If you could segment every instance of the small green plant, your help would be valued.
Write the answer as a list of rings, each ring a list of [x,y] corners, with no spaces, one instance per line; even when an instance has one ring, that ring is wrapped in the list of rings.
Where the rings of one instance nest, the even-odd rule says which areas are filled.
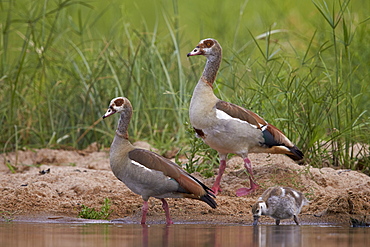
[[[186,129],[186,133],[190,147],[181,149],[176,155],[175,160],[178,165],[183,166],[179,160],[179,155],[183,153],[187,159],[187,163],[185,163],[185,170],[189,173],[199,172],[203,176],[207,178],[214,176],[213,170],[214,166],[217,166],[218,156],[217,152],[209,147],[203,142],[201,138],[196,137],[194,129],[187,123],[185,123]]]
[[[7,211],[0,211],[0,215],[6,222],[10,222],[13,221],[14,218],[13,217],[14,213]]]
[[[114,211],[110,209],[110,201],[108,198],[104,198],[104,203],[99,212],[93,208],[90,208],[84,205],[82,205],[82,208],[80,213],[79,211],[79,216],[80,218],[91,219],[102,219],[107,220],[110,215],[110,214]]]
[[[18,168],[12,165],[8,162],[6,162],[6,165],[11,173],[16,173],[17,169]]]

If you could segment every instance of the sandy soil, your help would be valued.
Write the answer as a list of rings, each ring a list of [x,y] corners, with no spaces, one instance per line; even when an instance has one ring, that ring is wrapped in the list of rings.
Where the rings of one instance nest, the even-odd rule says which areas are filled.
[[[142,201],[141,197],[133,193],[121,182],[114,177],[109,166],[109,150],[97,151],[97,147],[93,145],[84,151],[73,151],[44,149],[5,154],[0,154],[0,217],[4,220],[18,220],[23,219],[33,220],[42,218],[51,220],[66,219],[76,221],[82,205],[100,209],[106,197],[111,200],[111,208],[115,211],[111,214],[110,219],[128,223],[140,223]],[[251,195],[243,197],[236,197],[235,192],[238,188],[248,186],[248,180],[242,165],[242,159],[233,156],[229,161],[221,184],[223,191],[217,197],[218,209],[212,209],[204,203],[188,199],[168,199],[173,221],[179,223],[242,224],[252,224],[251,206],[267,187],[278,185],[288,186],[303,192],[310,201],[310,205],[304,207],[300,216],[302,224],[350,224],[350,217],[360,219],[364,216],[370,214],[370,177],[357,171],[343,170],[337,170],[330,168],[317,169],[306,165],[302,166],[298,165],[283,155],[251,154],[250,156],[257,181],[261,186],[259,190]],[[147,219],[149,224],[154,223],[164,223],[165,218],[160,201],[153,198],[149,200],[150,207]],[[194,175],[211,188],[214,178],[205,179],[196,174]],[[268,217],[261,217],[261,224],[274,224],[274,220]],[[6,162],[17,167],[17,172],[12,174],[6,166]],[[281,224],[294,224],[293,220],[283,220]]]

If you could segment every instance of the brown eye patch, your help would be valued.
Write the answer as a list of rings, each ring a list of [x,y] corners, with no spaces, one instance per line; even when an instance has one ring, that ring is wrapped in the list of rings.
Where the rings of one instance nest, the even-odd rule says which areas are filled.
[[[116,105],[116,106],[120,106],[123,105],[124,101],[123,99],[118,99],[114,101]]]
[[[214,42],[211,40],[205,40],[204,43],[207,48],[209,48],[213,46]]]

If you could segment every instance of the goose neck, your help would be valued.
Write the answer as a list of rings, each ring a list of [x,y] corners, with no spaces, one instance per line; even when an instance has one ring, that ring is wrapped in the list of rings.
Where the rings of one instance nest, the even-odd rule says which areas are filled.
[[[207,59],[207,60],[202,76],[203,80],[207,82],[208,84],[212,85],[214,82],[216,78],[218,70],[220,65],[221,59],[221,55],[217,56],[209,56]]]
[[[120,118],[118,122],[117,130],[116,131],[116,135],[122,138],[128,139],[128,127],[131,117],[132,113],[132,109],[128,108],[126,108],[125,111],[121,112]]]

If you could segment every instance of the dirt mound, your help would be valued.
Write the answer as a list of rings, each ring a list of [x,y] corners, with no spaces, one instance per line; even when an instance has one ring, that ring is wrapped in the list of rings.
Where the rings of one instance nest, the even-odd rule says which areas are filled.
[[[15,217],[27,215],[60,215],[72,217],[77,217],[82,205],[99,209],[107,197],[111,200],[111,207],[114,211],[110,219],[122,218],[131,219],[135,222],[140,222],[142,201],[141,197],[133,193],[112,174],[109,165],[109,151],[97,151],[93,148],[85,151],[74,151],[43,149],[30,151],[20,151],[16,153],[2,154],[0,161],[0,212]],[[303,223],[349,223],[350,217],[358,217],[370,213],[370,177],[357,171],[324,168],[320,169],[298,165],[283,155],[250,154],[257,182],[261,185],[258,191],[251,195],[243,197],[236,197],[235,192],[238,188],[249,186],[247,176],[244,171],[242,158],[234,157],[229,160],[221,183],[222,193],[217,196],[218,209],[213,210],[204,203],[187,199],[168,199],[174,221],[202,221],[211,222],[252,224],[251,206],[267,187],[278,185],[288,186],[303,192],[310,201],[310,205],[304,207],[300,216]],[[149,221],[155,219],[163,221],[165,217],[159,200],[151,199],[148,217]],[[204,179],[197,174],[193,174],[211,188],[214,178]],[[11,173],[7,165],[12,165],[17,169],[15,173]],[[263,216],[262,221],[273,223],[272,219]]]

